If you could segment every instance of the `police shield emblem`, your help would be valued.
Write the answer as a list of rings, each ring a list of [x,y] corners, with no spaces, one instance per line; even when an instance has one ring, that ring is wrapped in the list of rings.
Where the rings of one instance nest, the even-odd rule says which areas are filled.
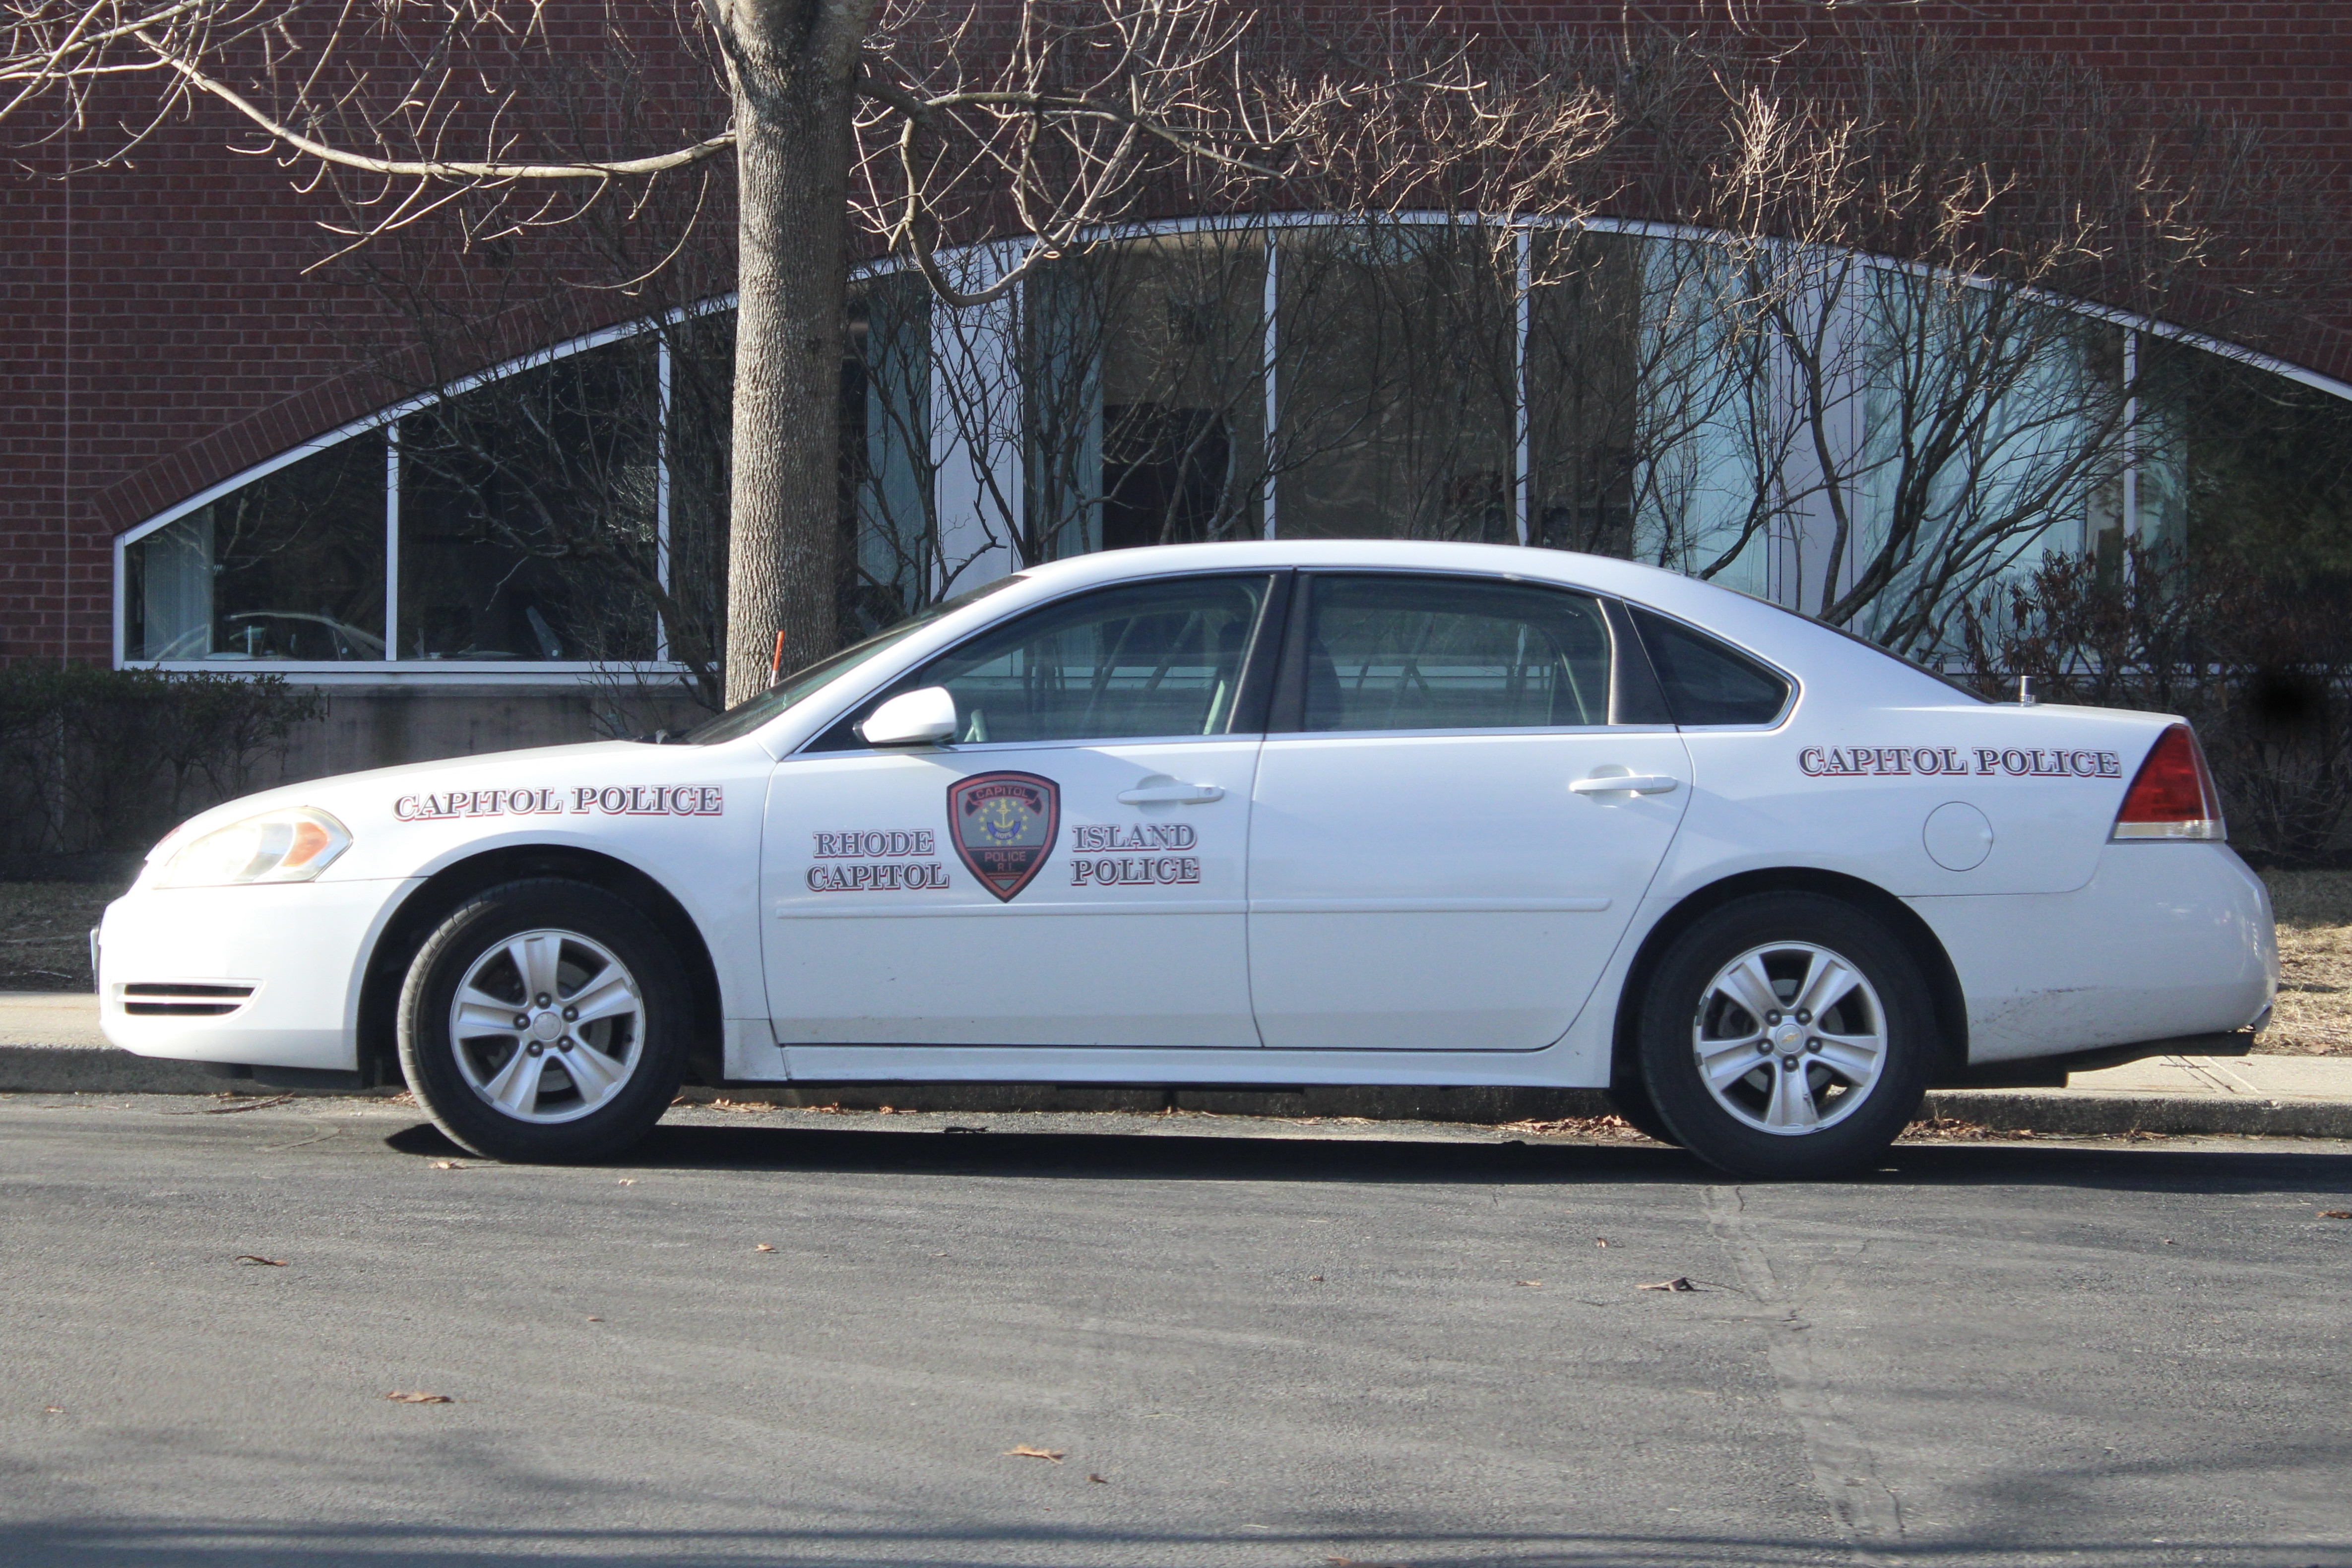
[[[949,787],[950,838],[964,866],[1000,900],[1010,901],[1042,871],[1053,848],[1058,829],[1058,787],[1052,779],[1020,772],[995,772],[968,777]]]

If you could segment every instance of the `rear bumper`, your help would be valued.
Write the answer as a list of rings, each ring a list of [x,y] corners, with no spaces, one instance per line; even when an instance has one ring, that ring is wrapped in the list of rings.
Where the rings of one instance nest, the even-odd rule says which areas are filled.
[[[2268,897],[2262,883],[2225,844],[2152,841],[2108,844],[2089,883],[2069,894],[1921,897],[1906,900],[1942,941],[1967,996],[1970,1066],[2148,1044],[2148,1055],[2179,1051],[2183,1037],[2233,1034],[2266,1013],[2276,989],[2277,959]]]
[[[360,979],[375,939],[411,882],[354,881],[271,886],[133,891],[109,907],[99,933],[100,1027],[110,1043],[140,1055],[184,1061],[344,1072],[357,1071],[356,1030]]]

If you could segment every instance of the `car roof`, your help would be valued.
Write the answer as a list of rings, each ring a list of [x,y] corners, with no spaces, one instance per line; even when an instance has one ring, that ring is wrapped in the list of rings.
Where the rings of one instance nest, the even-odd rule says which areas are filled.
[[[1823,664],[1888,674],[1916,701],[1948,702],[1960,695],[1936,677],[1877,648],[1773,603],[1670,570],[1617,558],[1516,545],[1411,540],[1338,539],[1177,545],[1098,552],[1023,570],[1024,599],[1058,596],[1076,588],[1189,571],[1282,568],[1463,572],[1553,583],[1620,598],[1692,623],[1803,676]]]

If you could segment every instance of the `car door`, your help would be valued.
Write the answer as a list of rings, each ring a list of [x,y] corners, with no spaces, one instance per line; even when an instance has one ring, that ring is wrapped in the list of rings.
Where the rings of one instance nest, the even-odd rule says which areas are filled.
[[[1524,581],[1456,575],[1300,573],[1271,729],[1260,757],[1251,829],[1249,945],[1254,1010],[1267,1048],[1535,1050],[1559,1038],[1582,1005],[1663,858],[1689,798],[1689,760],[1622,617],[1592,596]],[[1661,714],[1655,722],[1627,722],[1637,710]]]
[[[980,633],[895,685],[774,772],[762,850],[763,948],[772,1019],[780,1043],[965,1044],[1125,1047],[1255,1046],[1247,981],[1244,883],[1248,812],[1265,704],[1243,689],[1279,576],[1264,572],[1153,580],[1082,592]],[[958,737],[951,744],[887,751],[866,747],[854,727],[890,695],[940,686],[954,697]]]

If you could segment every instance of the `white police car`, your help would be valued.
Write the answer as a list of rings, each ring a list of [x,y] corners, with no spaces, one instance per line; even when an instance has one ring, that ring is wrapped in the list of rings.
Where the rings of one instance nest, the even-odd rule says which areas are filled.
[[[643,1135],[689,1072],[708,1081],[1525,1085],[1606,1087],[1634,1123],[1736,1174],[1797,1176],[1853,1167],[1896,1135],[1931,1082],[2052,1082],[2067,1067],[2260,1021],[2277,972],[2265,891],[2227,846],[2210,780],[2189,727],[2155,714],[1987,703],[1848,636],[1752,599],[1619,560],[1494,546],[1332,542],[1192,546],[1094,555],[1023,572],[905,622],[667,745],[614,741],[467,758],[312,781],[218,807],[169,835],[101,926],[103,1026],[119,1046],[153,1056],[405,1081],[443,1129],[472,1150],[513,1160],[595,1157]]]

